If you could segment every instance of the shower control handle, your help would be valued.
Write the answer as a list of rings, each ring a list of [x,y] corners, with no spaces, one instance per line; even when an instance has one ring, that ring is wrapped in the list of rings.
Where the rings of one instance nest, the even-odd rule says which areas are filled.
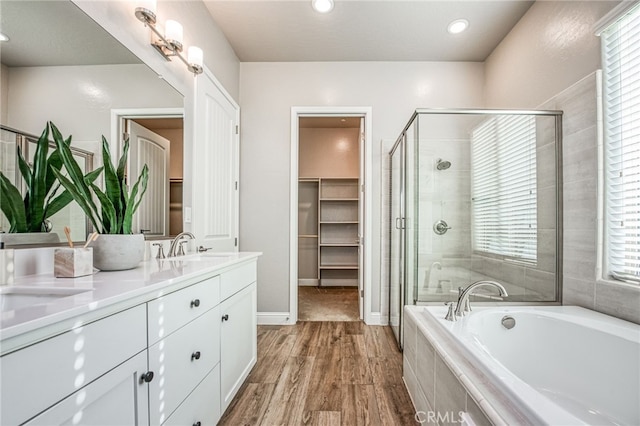
[[[440,220],[435,223],[434,222],[433,228],[434,232],[438,235],[444,235],[449,229],[453,229],[443,220]]]

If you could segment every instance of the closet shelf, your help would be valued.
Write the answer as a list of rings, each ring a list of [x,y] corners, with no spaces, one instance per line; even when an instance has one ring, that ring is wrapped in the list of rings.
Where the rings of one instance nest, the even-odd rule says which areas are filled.
[[[352,264],[354,265],[320,265],[320,269],[329,270],[355,270],[359,269],[359,268],[357,264]]]
[[[320,243],[319,245],[322,247],[358,247],[359,245],[360,244],[353,242],[355,243]]]
[[[360,200],[357,198],[320,198],[320,201],[339,202],[347,201],[356,202]]]
[[[318,238],[318,235],[298,235],[299,238]]]
[[[360,222],[356,221],[321,221],[318,223],[323,224],[357,224]]]

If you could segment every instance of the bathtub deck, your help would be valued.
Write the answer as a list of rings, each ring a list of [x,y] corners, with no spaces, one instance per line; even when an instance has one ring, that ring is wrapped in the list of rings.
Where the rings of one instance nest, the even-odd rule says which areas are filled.
[[[415,425],[413,406],[402,380],[402,354],[398,351],[390,327],[367,326],[360,322],[300,322],[294,326],[258,326],[258,362],[240,391],[225,413],[219,425],[273,425],[278,424],[301,425],[349,425],[362,424],[385,425]]]

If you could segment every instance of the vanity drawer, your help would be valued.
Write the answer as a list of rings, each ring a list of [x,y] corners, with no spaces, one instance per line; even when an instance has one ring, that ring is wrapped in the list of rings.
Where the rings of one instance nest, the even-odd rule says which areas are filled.
[[[217,276],[159,298],[148,303],[149,320],[148,329],[148,344],[152,345],[201,315],[219,303],[220,299],[220,277]]]
[[[164,422],[198,384],[220,360],[220,328],[221,320],[219,307],[215,307],[164,339],[149,348],[149,369],[154,372],[154,378],[149,384],[150,424],[157,425]]]
[[[220,418],[221,414],[220,401],[220,365],[217,365],[165,422],[163,426],[187,426],[200,424],[202,426],[215,426]]]
[[[4,356],[0,360],[0,369],[2,376],[0,398],[1,412],[0,425],[20,424],[66,397],[146,348],[146,305],[141,305],[88,324]]]
[[[256,262],[253,262],[236,268],[222,274],[221,276],[221,300],[224,300],[251,284],[257,281],[257,277]]]

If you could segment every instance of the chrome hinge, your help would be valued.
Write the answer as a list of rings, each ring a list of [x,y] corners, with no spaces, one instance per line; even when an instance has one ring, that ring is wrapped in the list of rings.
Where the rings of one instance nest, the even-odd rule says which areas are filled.
[[[129,138],[129,133],[125,132],[123,132],[122,136],[122,140],[123,142],[128,140]]]
[[[238,240],[237,236],[234,240],[234,246],[237,247],[238,245]]]
[[[363,183],[361,186],[361,192],[364,193],[365,191],[365,187]]]
[[[238,181],[235,181],[235,190],[238,190]]]
[[[239,133],[239,127],[237,124],[235,127],[235,134],[238,135]]]
[[[364,296],[364,291],[362,290],[360,290],[360,297],[363,298]]]

